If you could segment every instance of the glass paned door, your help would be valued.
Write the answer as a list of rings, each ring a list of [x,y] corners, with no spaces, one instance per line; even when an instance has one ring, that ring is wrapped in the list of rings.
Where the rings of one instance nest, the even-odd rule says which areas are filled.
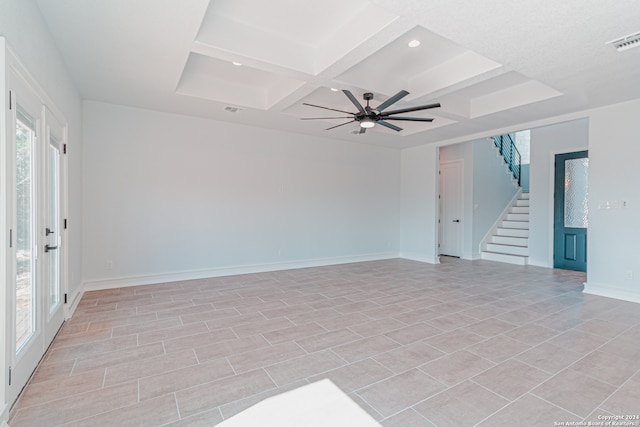
[[[8,344],[9,380],[6,391],[6,400],[11,403],[25,384],[44,352],[42,304],[43,295],[42,290],[39,228],[41,221],[41,172],[42,149],[40,143],[42,120],[42,105],[35,94],[25,82],[12,72],[10,78],[12,104],[10,108],[11,121],[8,127],[13,131],[9,139],[7,177],[8,187],[10,191],[7,214],[10,226],[10,241],[8,274],[9,288],[8,306],[6,311],[9,336]]]
[[[9,80],[12,103],[10,107],[10,136],[7,148],[7,168],[1,172],[6,180],[10,195],[7,202],[7,215],[10,231],[7,279],[9,284],[6,310],[2,310],[8,324],[7,355],[9,372],[5,395],[7,402],[13,403],[33,372],[64,320],[64,296],[65,252],[59,251],[63,247],[65,235],[63,227],[65,192],[64,156],[61,149],[65,145],[66,128],[42,103],[29,85],[11,70]]]
[[[63,275],[64,242],[63,203],[63,192],[64,172],[62,149],[64,142],[64,127],[49,110],[45,108],[46,138],[47,142],[44,149],[45,153],[45,180],[43,184],[44,192],[44,217],[42,227],[42,235],[44,240],[42,261],[43,275],[43,287],[46,295],[43,302],[46,309],[43,314],[45,341],[46,345],[53,340],[64,319],[62,291]]]

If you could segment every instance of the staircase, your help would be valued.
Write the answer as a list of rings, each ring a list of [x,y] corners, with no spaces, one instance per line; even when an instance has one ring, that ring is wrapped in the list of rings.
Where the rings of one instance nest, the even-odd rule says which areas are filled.
[[[521,265],[526,265],[528,260],[529,215],[529,193],[522,192],[503,216],[502,220],[498,223],[493,232],[483,245],[480,257],[483,259]]]

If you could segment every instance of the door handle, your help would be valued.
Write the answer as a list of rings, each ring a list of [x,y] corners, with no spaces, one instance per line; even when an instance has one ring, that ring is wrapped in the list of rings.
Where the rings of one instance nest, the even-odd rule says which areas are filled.
[[[52,250],[57,250],[58,248],[58,246],[49,246],[48,244],[46,245],[45,246],[45,253],[46,253]]]
[[[458,223],[461,221],[458,219],[451,221],[454,222]]]
[[[54,230],[53,232],[50,228],[46,228],[45,233],[46,236],[49,236],[50,234],[54,234]]]

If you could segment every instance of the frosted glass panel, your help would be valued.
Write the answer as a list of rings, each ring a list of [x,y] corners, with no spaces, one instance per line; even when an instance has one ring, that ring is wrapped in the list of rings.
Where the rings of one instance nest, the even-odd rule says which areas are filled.
[[[588,228],[588,158],[582,158],[578,159],[565,160],[564,203],[564,223],[565,227],[578,228]]]

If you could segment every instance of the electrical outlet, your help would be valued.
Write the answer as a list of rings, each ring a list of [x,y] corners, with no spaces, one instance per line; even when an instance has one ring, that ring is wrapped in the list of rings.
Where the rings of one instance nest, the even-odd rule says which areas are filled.
[[[113,261],[111,260],[107,260],[105,264],[105,268],[108,270],[112,270],[113,268]]]
[[[626,271],[625,272],[625,279],[628,280],[633,280],[633,271],[629,270],[628,270]]]

